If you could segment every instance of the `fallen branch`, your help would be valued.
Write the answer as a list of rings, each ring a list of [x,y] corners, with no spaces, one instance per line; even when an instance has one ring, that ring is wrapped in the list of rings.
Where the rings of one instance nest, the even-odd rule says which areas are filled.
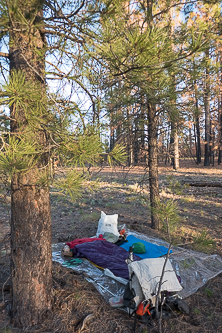
[[[193,240],[192,242],[188,242],[179,244],[176,244],[177,247],[179,247],[192,244],[195,242]]]
[[[94,315],[92,314],[90,314],[86,316],[83,321],[81,326],[77,331],[77,333],[81,333],[81,332],[85,327],[86,323],[94,317]]]
[[[222,183],[218,182],[184,182],[185,185],[197,187],[222,187]]]

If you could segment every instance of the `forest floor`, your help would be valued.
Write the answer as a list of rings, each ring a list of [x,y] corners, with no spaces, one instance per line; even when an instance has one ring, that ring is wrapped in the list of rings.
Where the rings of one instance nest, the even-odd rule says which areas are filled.
[[[52,217],[52,237],[53,243],[70,241],[76,238],[90,237],[95,235],[101,210],[108,214],[119,213],[118,224],[125,224],[129,229],[162,239],[166,237],[165,232],[151,229],[150,220],[148,178],[147,170],[141,167],[111,169],[106,167],[101,170],[94,169],[92,180],[89,184],[93,187],[85,191],[81,199],[76,203],[71,202],[67,197],[51,189]],[[172,198],[177,205],[180,219],[179,223],[173,235],[174,241],[187,247],[202,252],[222,255],[222,166],[209,167],[197,166],[193,161],[181,160],[181,167],[178,172],[173,171],[171,166],[159,165],[160,196],[163,200]],[[45,333],[53,332],[64,333],[75,332],[106,333],[132,333],[133,321],[125,312],[110,307],[92,285],[72,270],[54,262],[53,269],[54,305],[50,318],[40,325],[26,330],[26,332]],[[222,273],[209,281],[194,294],[186,299],[190,307],[190,315],[182,315],[163,321],[163,332],[198,333],[206,332],[211,333],[222,332]],[[0,206],[0,333],[19,333],[23,331],[12,328],[10,320],[10,304],[11,298],[9,284],[10,273],[9,268],[9,216],[7,206]],[[153,319],[153,327],[149,329],[146,325],[138,323],[136,333],[158,332],[157,323]],[[203,183],[207,182],[209,186],[190,186],[186,183]],[[82,327],[84,318],[90,319]]]

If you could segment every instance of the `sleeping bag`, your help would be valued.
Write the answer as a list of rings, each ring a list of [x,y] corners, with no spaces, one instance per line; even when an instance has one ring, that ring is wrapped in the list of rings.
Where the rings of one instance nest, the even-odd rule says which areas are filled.
[[[127,279],[129,279],[129,275],[128,266],[125,261],[129,255],[128,251],[122,248],[117,246],[116,244],[110,243],[106,241],[100,240],[102,241],[96,241],[89,243],[85,243],[75,246],[75,250],[74,257],[83,257],[87,259],[96,265],[102,268],[109,268],[112,273],[117,276]],[[134,254],[132,260],[137,261],[141,260],[141,258]]]

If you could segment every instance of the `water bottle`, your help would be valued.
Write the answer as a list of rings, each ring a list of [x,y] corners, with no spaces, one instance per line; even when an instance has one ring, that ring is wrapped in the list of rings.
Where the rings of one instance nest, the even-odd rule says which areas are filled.
[[[135,247],[131,246],[130,246],[129,250],[129,254],[127,259],[124,261],[128,264],[131,264],[129,263],[133,262],[133,248]]]

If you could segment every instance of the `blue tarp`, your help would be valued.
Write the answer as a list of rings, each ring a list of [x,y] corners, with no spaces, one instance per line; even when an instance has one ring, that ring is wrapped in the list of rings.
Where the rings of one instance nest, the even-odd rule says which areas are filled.
[[[131,247],[133,243],[140,242],[144,244],[145,246],[146,252],[142,254],[138,254],[136,255],[143,259],[150,258],[157,258],[167,254],[169,248],[151,243],[148,242],[135,237],[136,236],[130,235],[127,238],[127,242],[124,242],[120,247],[124,248],[125,250],[129,251],[130,245]],[[172,250],[170,250],[170,253],[172,253]]]

